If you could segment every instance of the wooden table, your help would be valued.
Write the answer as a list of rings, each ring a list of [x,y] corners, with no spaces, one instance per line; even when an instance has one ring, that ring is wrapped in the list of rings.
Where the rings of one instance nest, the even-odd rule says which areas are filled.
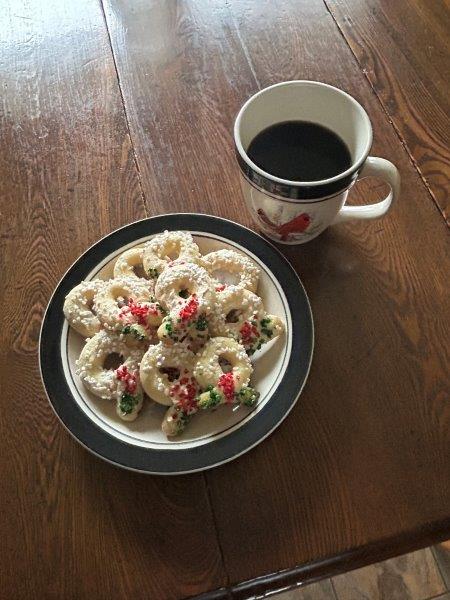
[[[0,46],[1,91],[0,238],[2,328],[1,333],[1,553],[0,584],[3,598],[112,599],[183,598],[205,593],[205,598],[242,598],[345,570],[450,537],[450,457],[448,233],[446,227],[449,205],[449,1],[337,0],[166,0],[78,0],[17,0],[4,5]],[[233,117],[244,100],[260,88],[280,80],[318,79],[339,86],[355,96],[366,108],[374,125],[374,153],[396,163],[402,175],[402,198],[384,220],[336,226],[306,246],[282,249],[298,271],[310,296],[316,323],[316,349],[309,382],[292,414],[265,442],[238,460],[203,474],[169,478],[145,476],[116,469],[89,454],[62,429],[48,404],[38,375],[37,350],[41,317],[55,284],[78,255],[101,236],[122,225],[146,216],[178,210],[217,214],[250,225],[241,200],[231,136]],[[353,194],[355,202],[375,200],[384,190],[373,182]]]

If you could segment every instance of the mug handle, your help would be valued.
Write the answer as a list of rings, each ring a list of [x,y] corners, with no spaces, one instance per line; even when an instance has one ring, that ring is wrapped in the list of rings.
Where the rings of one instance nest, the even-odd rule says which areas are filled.
[[[400,191],[400,176],[396,167],[389,161],[385,159],[377,157],[368,157],[358,177],[358,180],[371,176],[384,180],[390,187],[390,191],[387,197],[378,203],[360,206],[350,206],[344,205],[337,214],[332,224],[339,223],[353,219],[374,219],[383,216],[389,209],[393,201],[398,198]]]

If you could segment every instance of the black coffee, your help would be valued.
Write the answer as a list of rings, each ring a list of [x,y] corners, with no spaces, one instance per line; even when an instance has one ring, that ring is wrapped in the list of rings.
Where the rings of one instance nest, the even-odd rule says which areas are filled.
[[[273,125],[258,133],[248,147],[247,154],[254,163],[268,173],[281,178],[293,181],[315,181],[330,178],[343,172],[351,166],[351,157],[347,146],[337,134],[322,126],[311,122],[303,121],[285,121]]]

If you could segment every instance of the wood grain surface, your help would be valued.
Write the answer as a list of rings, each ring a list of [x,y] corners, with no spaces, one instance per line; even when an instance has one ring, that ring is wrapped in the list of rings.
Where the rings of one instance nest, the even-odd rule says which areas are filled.
[[[230,218],[240,217],[239,221],[249,226],[250,220],[243,209],[236,171],[231,131],[233,119],[243,101],[258,89],[224,2],[193,0],[186,2],[161,2],[157,0],[113,0],[104,2],[106,16],[134,147],[142,179],[142,185],[151,214],[180,211],[216,214]]]
[[[49,297],[62,274],[87,246],[116,227],[146,215],[103,14],[96,2],[13,2],[2,19],[1,54],[2,83],[0,180],[1,302],[3,309],[0,351],[1,376],[0,447],[1,502],[0,531],[1,543],[0,598],[78,599],[89,598],[179,598],[221,586],[224,582],[204,480],[201,475],[172,479],[153,478],[121,471],[96,459],[72,440],[53,414],[41,386],[37,363],[37,349],[40,321]]]
[[[300,273],[310,296],[316,325],[316,347],[309,383],[289,419],[265,443],[237,462],[208,474],[226,567],[233,582],[307,562],[313,558],[331,556],[384,538],[392,554],[402,551],[394,542],[402,531],[416,532],[423,525],[449,518],[450,483],[447,474],[450,445],[448,387],[449,296],[445,273],[449,255],[445,224],[435,208],[372,91],[322,2],[283,1],[283,10],[269,1],[256,3],[237,1],[228,3],[243,44],[261,88],[281,79],[314,78],[343,87],[365,105],[374,126],[374,153],[394,161],[402,175],[402,197],[389,216],[380,222],[353,223],[330,229],[324,236],[302,247],[283,250]],[[227,506],[219,501],[232,480],[242,482]],[[277,40],[278,53],[273,51],[270,40]],[[246,537],[238,536],[244,522]],[[375,560],[368,552],[367,562]]]
[[[447,222],[450,223],[450,98],[448,88],[450,77],[450,5],[448,0],[437,0],[429,2],[414,0],[403,2],[388,0],[371,0],[355,2],[351,0],[325,0],[327,5],[396,130]]]
[[[282,9],[271,2],[195,2],[172,5],[129,3],[112,0],[105,4],[123,94],[146,196],[169,193],[168,204],[244,220],[236,187],[236,168],[232,165],[230,133],[233,117],[243,99],[257,89],[283,79],[306,78],[323,80],[345,88],[364,104],[375,125],[374,154],[390,158],[402,171],[404,199],[383,222],[353,224],[335,229],[303,248],[284,250],[301,275],[311,296],[316,321],[317,345],[310,383],[293,415],[270,439],[242,459],[207,474],[226,568],[230,584],[386,539],[391,554],[402,550],[395,542],[401,532],[409,532],[420,545],[420,526],[448,518],[449,485],[445,475],[448,464],[450,411],[446,399],[448,376],[445,342],[449,329],[444,317],[449,308],[442,258],[448,256],[444,224],[372,90],[322,2],[282,2]],[[196,160],[181,162],[180,147]],[[360,196],[370,194],[369,186],[360,186]],[[241,482],[230,497],[228,491],[235,481]],[[151,131],[145,128],[152,122],[162,124]],[[199,176],[204,178],[202,190],[198,190]],[[156,168],[166,167],[163,178]],[[368,551],[366,562],[375,559]],[[242,596],[251,592],[251,582]]]
[[[10,598],[182,598],[228,586],[210,597],[248,598],[257,588],[261,592],[303,579],[371,562],[450,534],[448,358],[449,300],[446,273],[449,252],[444,221],[383,107],[322,0],[249,1],[191,0],[180,3],[114,0],[69,3],[13,2],[2,24],[0,55],[3,88],[0,139],[0,224],[3,321],[0,352],[2,391],[0,463],[5,508],[0,519],[0,533],[4,543],[0,585]],[[240,194],[231,136],[233,117],[246,97],[272,82],[296,78],[319,79],[346,89],[365,106],[374,125],[374,154],[393,160],[402,174],[402,197],[385,220],[336,226],[304,247],[283,249],[303,279],[311,299],[316,325],[316,348],[310,380],[296,408],[276,432],[249,454],[204,475],[156,478],[120,471],[92,457],[69,437],[51,412],[40,384],[36,362],[39,325],[52,289],[71,262],[91,243],[115,227],[147,215],[181,210],[214,213],[249,225]],[[352,196],[357,203],[376,199],[383,189],[367,182],[359,185]],[[429,154],[441,161],[439,152],[430,144]],[[20,391],[9,382],[20,381]]]

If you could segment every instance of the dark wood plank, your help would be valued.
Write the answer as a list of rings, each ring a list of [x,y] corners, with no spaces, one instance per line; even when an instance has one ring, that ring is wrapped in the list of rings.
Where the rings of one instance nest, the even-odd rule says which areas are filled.
[[[0,123],[0,257],[2,321],[0,351],[1,408],[0,475],[2,483],[0,596],[4,598],[174,598],[189,596],[224,584],[204,479],[201,475],[166,479],[148,477],[118,470],[87,453],[64,430],[49,407],[40,382],[36,358],[40,321],[51,292],[64,271],[87,246],[112,229],[146,215],[101,6],[90,0],[73,3],[31,1],[13,3],[3,11],[1,44],[2,96]]]
[[[145,193],[152,210],[196,210],[220,214],[246,223],[237,186],[237,169],[232,163],[231,126],[240,102],[257,89],[279,80],[297,78],[320,79],[345,88],[365,105],[375,125],[374,154],[387,157],[398,165],[403,179],[402,199],[385,220],[336,227],[305,247],[284,249],[305,282],[315,314],[317,346],[310,381],[297,407],[280,429],[251,453],[207,474],[227,571],[232,584],[267,573],[278,573],[274,578],[266,577],[259,587],[250,583],[234,588],[233,596],[245,598],[254,591],[280,587],[290,574],[280,570],[328,557],[322,564],[342,570],[416,547],[442,534],[449,523],[450,490],[447,477],[450,409],[446,401],[448,324],[444,316],[449,307],[443,263],[446,254],[444,223],[378,101],[323,3],[289,0],[281,3],[241,1],[222,2],[144,3],[107,0],[106,12],[125,102]],[[370,199],[377,187],[360,186],[354,200]],[[296,572],[305,580],[313,574],[307,566]]]
[[[356,4],[350,0],[324,0],[384,107],[403,140],[410,155],[422,175],[445,219],[450,223],[450,155],[449,150],[450,128],[450,98],[449,91],[450,69],[450,5],[448,0],[437,0],[429,2],[414,0],[403,2],[388,0],[370,0]]]

